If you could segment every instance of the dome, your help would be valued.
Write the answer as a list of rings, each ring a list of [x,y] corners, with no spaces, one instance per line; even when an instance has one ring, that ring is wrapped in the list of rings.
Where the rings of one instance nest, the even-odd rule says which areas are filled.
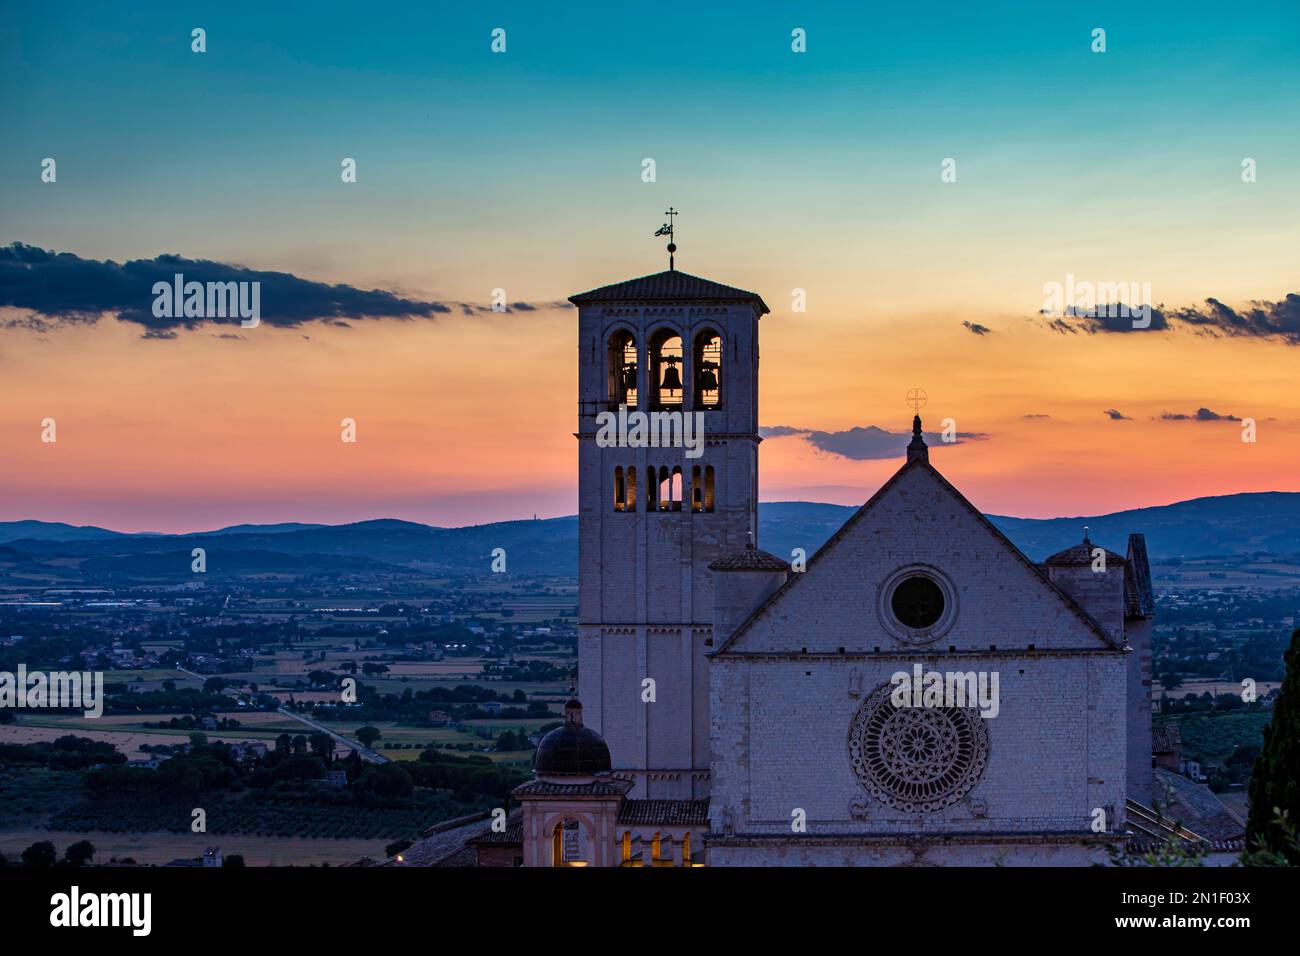
[[[610,749],[599,734],[582,726],[582,704],[574,698],[564,706],[564,725],[551,731],[542,738],[535,753],[534,769],[537,774],[560,775],[591,775],[608,773],[611,769]]]

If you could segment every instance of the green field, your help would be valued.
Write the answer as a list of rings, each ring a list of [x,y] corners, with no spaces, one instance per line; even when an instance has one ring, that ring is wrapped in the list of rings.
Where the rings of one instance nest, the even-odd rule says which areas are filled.
[[[1156,719],[1156,726],[1175,721],[1179,727],[1183,753],[1210,765],[1222,765],[1239,745],[1261,746],[1263,742],[1263,731],[1271,719],[1271,711],[1256,710],[1251,712],[1234,712],[1211,715],[1189,715]]]

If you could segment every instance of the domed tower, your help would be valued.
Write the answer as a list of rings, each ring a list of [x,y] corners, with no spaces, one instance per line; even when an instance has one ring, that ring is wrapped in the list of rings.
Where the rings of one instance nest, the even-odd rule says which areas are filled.
[[[573,698],[564,706],[564,724],[548,733],[540,741],[534,756],[534,771],[539,779],[562,777],[566,783],[570,777],[592,777],[609,774],[611,770],[611,761],[608,747],[600,734],[583,726],[581,702]]]
[[[574,698],[565,704],[563,725],[547,733],[539,743],[534,759],[534,780],[517,787],[512,794],[520,802],[523,815],[523,849],[525,866],[614,866],[619,864],[615,836],[619,809],[632,783],[612,777],[610,751],[600,734],[584,726],[580,701]]]
[[[758,326],[768,307],[757,294],[671,269],[571,296],[578,309],[579,613],[579,693],[587,706],[587,722],[608,741],[614,774],[634,781],[636,798],[701,799],[709,795],[709,678],[706,654],[713,639],[714,577],[709,564],[742,548],[756,527],[758,428]]]

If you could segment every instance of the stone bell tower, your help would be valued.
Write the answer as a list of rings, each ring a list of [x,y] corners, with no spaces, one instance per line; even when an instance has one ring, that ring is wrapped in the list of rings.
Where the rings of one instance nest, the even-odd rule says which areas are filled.
[[[743,548],[756,526],[758,425],[757,404],[759,318],[770,310],[757,294],[670,270],[609,285],[570,298],[578,309],[579,575],[579,695],[586,706],[586,724],[603,736],[610,749],[614,775],[635,781],[630,797],[700,799],[709,793],[709,681],[705,654],[711,644],[713,581],[709,563]],[[672,439],[674,422],[690,417],[692,448]],[[628,423],[613,441],[605,412]],[[649,424],[638,433],[636,412],[645,413]]]

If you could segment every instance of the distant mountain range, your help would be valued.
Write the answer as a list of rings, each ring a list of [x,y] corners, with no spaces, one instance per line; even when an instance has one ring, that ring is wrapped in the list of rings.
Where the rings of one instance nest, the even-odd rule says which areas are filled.
[[[364,572],[391,566],[457,574],[488,572],[493,548],[505,548],[510,572],[573,575],[577,564],[577,517],[514,521],[447,529],[388,518],[334,526],[302,523],[244,524],[196,534],[125,534],[102,528],[36,521],[0,522],[0,571],[64,568],[70,573],[149,578],[189,577],[190,550],[204,547],[211,575],[280,572],[292,574]],[[1300,554],[1300,493],[1264,492],[1200,498],[1164,506],[1134,509],[1100,516],[1042,519],[989,516],[991,520],[1034,561],[1081,540],[1085,524],[1094,542],[1123,554],[1129,531],[1145,533],[1151,559],[1222,556],[1255,553]],[[856,511],[854,507],[810,502],[772,502],[759,505],[760,546],[784,557],[799,546],[811,555]]]

